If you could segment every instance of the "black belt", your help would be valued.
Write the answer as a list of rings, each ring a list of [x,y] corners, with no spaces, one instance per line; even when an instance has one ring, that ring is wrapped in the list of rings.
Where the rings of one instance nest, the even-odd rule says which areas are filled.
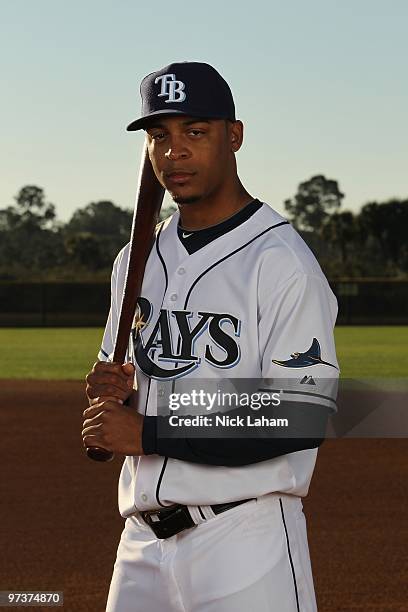
[[[169,507],[158,510],[144,511],[140,511],[140,515],[145,522],[151,527],[157,538],[162,539],[168,538],[186,529],[197,526],[194,522],[186,505],[174,505]],[[217,515],[232,508],[257,498],[251,498],[233,502],[218,504],[210,506],[215,515]]]

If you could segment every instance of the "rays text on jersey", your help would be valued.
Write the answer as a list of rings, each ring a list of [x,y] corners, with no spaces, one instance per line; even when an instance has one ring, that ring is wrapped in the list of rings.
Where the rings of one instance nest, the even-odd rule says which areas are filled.
[[[132,332],[135,358],[141,370],[151,377],[159,379],[166,379],[178,377],[191,372],[198,367],[202,358],[217,368],[231,368],[240,360],[240,348],[236,338],[240,336],[241,321],[232,314],[200,311],[161,309],[153,326],[150,322],[154,319],[153,307],[146,298],[140,297],[138,303],[144,326],[135,326]],[[197,339],[203,335],[206,341],[198,346]],[[223,357],[217,356],[216,349],[221,350]],[[169,367],[164,366],[169,363]]]

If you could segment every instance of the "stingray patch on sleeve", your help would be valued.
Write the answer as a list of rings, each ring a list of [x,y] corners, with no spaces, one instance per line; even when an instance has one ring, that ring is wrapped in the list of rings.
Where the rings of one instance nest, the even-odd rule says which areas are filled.
[[[296,368],[301,368],[321,364],[327,365],[338,369],[337,366],[326,361],[321,358],[321,349],[317,338],[313,338],[311,346],[304,352],[295,352],[290,355],[291,359],[284,360],[272,359],[272,362],[283,367]]]

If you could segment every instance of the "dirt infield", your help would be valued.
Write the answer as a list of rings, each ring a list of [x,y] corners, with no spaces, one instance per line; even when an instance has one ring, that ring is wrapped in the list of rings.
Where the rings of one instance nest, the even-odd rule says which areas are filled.
[[[84,402],[83,385],[77,383],[0,381],[1,470],[0,475],[1,518],[0,525],[0,590],[64,590],[64,609],[70,612],[103,612],[118,540],[123,522],[117,511],[117,481],[121,463],[120,458],[107,465],[88,461],[83,451],[80,435]],[[408,610],[408,523],[406,519],[408,468],[408,439],[373,440],[326,440],[320,451],[316,469],[308,497],[304,501],[319,612],[402,612]],[[40,610],[27,606],[24,610]]]

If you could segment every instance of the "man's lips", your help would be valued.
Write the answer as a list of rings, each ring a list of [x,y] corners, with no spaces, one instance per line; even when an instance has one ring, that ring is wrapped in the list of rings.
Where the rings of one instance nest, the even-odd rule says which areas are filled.
[[[165,175],[167,180],[171,182],[179,184],[179,183],[183,183],[190,179],[195,173],[191,172],[187,172],[175,171],[176,172],[166,173]]]

